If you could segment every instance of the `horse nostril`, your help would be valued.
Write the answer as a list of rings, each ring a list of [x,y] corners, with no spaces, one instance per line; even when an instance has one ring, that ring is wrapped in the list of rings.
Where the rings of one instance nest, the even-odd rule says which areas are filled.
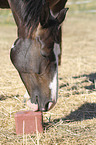
[[[53,109],[52,105],[53,107],[53,102],[48,102],[45,107],[45,111],[46,109],[47,111],[51,109],[52,107]]]
[[[45,110],[48,111],[48,109],[49,101],[45,106]]]
[[[52,107],[53,109],[53,102],[49,102],[48,109],[49,111]]]
[[[39,101],[38,100],[38,96],[36,94],[36,103],[37,105]]]

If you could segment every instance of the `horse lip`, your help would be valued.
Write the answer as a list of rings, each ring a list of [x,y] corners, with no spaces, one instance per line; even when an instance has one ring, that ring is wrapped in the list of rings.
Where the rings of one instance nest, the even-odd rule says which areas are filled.
[[[35,111],[34,112],[38,110],[38,104],[32,103],[31,102],[29,99],[27,102],[27,105],[33,110],[31,111]]]

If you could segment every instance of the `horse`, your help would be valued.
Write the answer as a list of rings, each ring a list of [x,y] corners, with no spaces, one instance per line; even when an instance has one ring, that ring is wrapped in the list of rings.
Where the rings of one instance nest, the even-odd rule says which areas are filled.
[[[64,8],[66,4],[67,0],[46,0],[46,2],[49,2],[49,6],[51,10],[53,13],[54,14],[58,14],[56,13],[60,12],[60,10]],[[8,0],[0,0],[0,8],[10,8],[10,6],[8,2]],[[33,0],[31,0],[31,1],[32,1]],[[36,1],[37,0],[35,0],[35,1]]]
[[[55,16],[56,17],[59,12],[64,8],[68,0],[47,0],[45,1],[49,2],[50,11],[52,12],[53,16]],[[10,6],[8,2],[8,0],[1,0],[0,4],[0,8],[10,8]],[[60,42],[60,46],[58,47],[60,47],[59,50],[58,61],[58,65],[61,65],[61,61],[62,49],[62,45]],[[62,32],[61,31],[61,27],[60,30],[60,37]],[[33,0],[31,0],[31,1],[32,1]],[[28,7],[28,9],[29,9],[29,8]],[[60,38],[60,39],[61,39],[62,38]]]
[[[64,21],[68,8],[62,8],[62,5],[58,14],[59,7],[58,10],[56,9],[57,5],[60,1],[58,0],[57,1],[53,0],[52,2],[49,0],[28,0],[30,1],[24,0],[18,0],[20,1],[14,0],[1,0],[0,5],[1,8],[11,8],[14,17],[18,30],[18,37],[14,43],[11,49],[10,53],[10,57],[13,64],[17,70],[20,76],[22,81],[24,84],[30,98],[28,103],[32,110],[35,111],[43,111],[41,112],[47,111],[53,108],[57,101],[58,95],[58,58],[60,46],[61,38],[61,23]],[[63,7],[66,2],[66,0],[65,0],[63,5]]]

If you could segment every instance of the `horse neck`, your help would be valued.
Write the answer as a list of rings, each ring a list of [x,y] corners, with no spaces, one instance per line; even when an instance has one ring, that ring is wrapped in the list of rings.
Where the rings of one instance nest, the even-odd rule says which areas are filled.
[[[8,2],[12,11],[14,18],[18,28],[18,35],[21,37],[30,37],[34,30],[35,30],[39,23],[39,17],[42,6],[42,0],[35,1],[33,0],[28,0],[30,1],[26,0],[22,1],[22,0],[21,1],[13,0],[8,0]]]
[[[23,18],[22,11],[22,7],[24,4],[24,2],[22,1],[12,0],[8,0],[8,2],[12,11],[14,19],[19,30],[20,30],[20,27],[24,27],[23,24]],[[18,31],[18,33],[19,33],[19,32]]]

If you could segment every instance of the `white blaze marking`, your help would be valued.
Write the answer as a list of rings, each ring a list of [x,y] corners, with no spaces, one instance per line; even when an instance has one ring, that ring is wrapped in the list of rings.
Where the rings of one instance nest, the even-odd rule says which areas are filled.
[[[58,95],[58,89],[57,84],[58,86],[57,75],[57,71],[54,76],[53,80],[50,84],[49,87],[51,90],[51,95],[52,101],[56,103]]]
[[[60,55],[60,45],[56,43],[54,45],[54,53],[56,58],[56,62],[58,66],[58,55]],[[57,67],[57,69],[58,69],[58,68]]]
[[[56,103],[57,102],[58,94],[58,56],[60,53],[60,45],[55,43],[54,46],[54,52],[56,59],[57,66],[56,71],[53,78],[52,82],[49,84],[49,88],[51,89],[51,97],[53,102]]]

